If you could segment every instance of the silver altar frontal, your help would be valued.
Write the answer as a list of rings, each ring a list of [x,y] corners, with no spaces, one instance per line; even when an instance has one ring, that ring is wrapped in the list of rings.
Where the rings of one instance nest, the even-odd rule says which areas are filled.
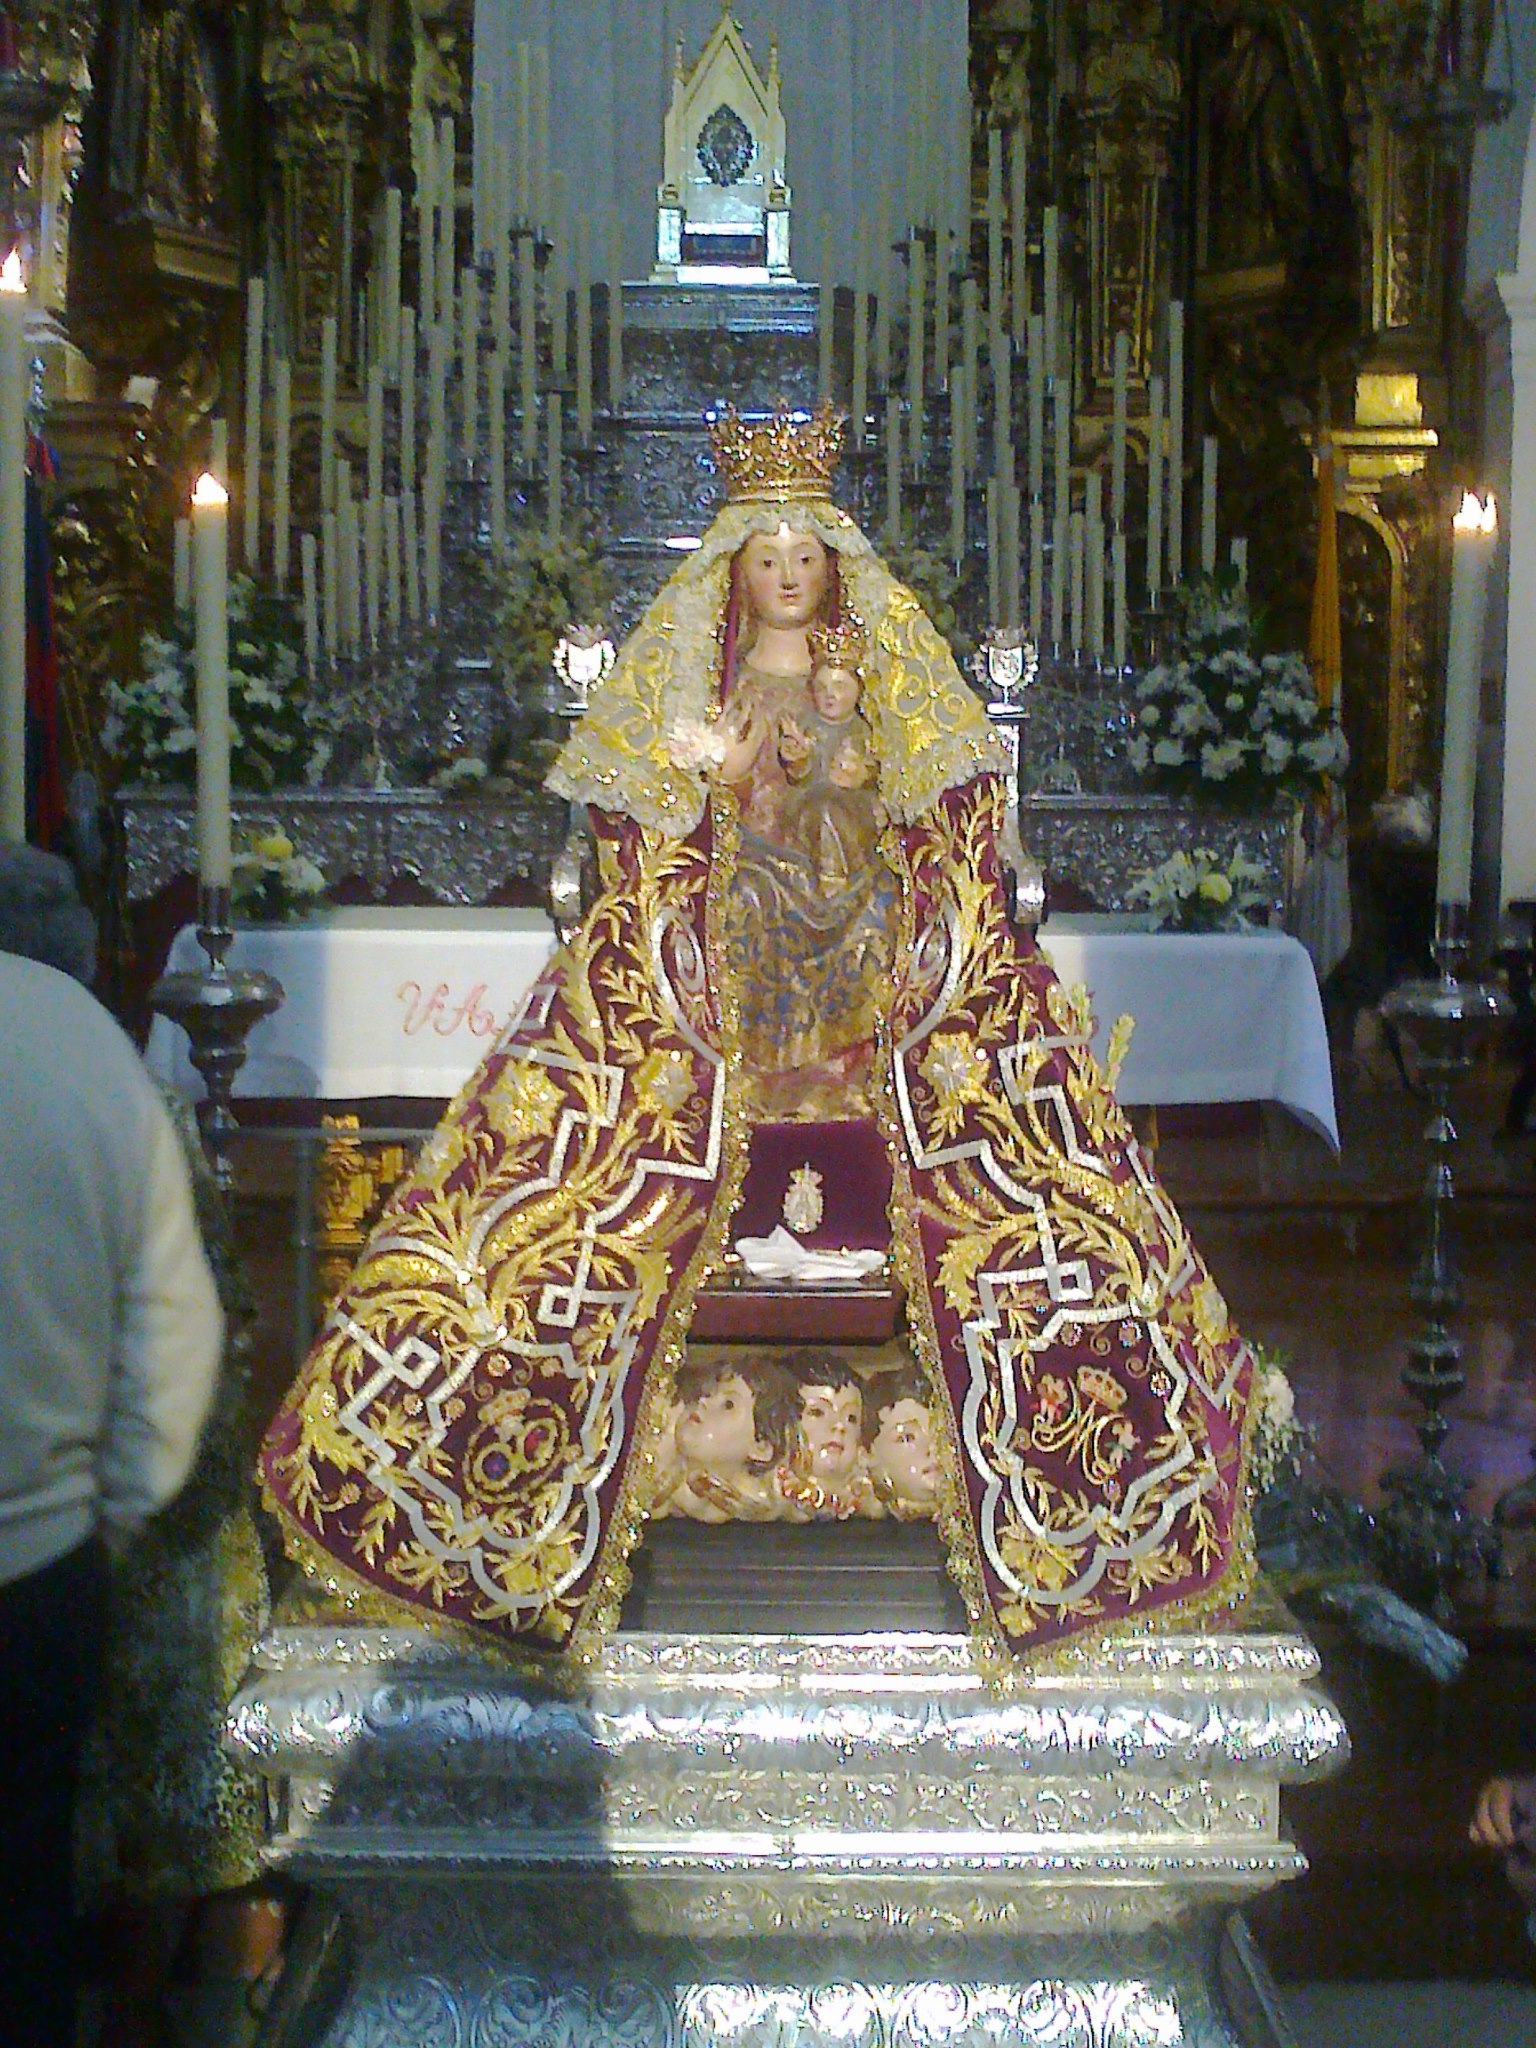
[[[966,1638],[947,1634],[810,1636],[620,1633],[578,1692],[558,1693],[474,1660],[429,1633],[316,1614],[269,1630],[228,1721],[228,1743],[269,1780],[272,1863],[339,1908],[347,1935],[346,1985],[301,2037],[329,2048],[684,2048],[975,2048],[1004,2041],[1084,2048],[1227,2048],[1285,2040],[1234,1910],[1306,1866],[1281,1829],[1280,1787],[1326,1776],[1348,1753],[1344,1725],[1319,1686],[1316,1654],[1279,1609],[1260,1599],[1200,1632],[1121,1634],[995,1692],[977,1675]]]

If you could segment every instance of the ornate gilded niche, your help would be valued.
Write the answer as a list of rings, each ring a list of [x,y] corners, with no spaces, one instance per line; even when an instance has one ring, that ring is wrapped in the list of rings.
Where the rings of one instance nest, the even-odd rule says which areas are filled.
[[[682,41],[678,41],[671,99],[663,127],[663,178],[658,190],[656,280],[701,281],[724,270],[780,277],[790,276],[790,194],[785,179],[786,135],[780,100],[777,42],[771,45],[766,78],[760,73],[737,25],[726,9],[693,67],[684,68]]]

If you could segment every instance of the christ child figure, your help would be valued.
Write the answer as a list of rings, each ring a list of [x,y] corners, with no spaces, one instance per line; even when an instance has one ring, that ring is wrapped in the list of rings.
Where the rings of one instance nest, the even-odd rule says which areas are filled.
[[[657,1456],[658,1484],[652,1513],[714,1523],[776,1519],[784,1510],[774,1484],[775,1470],[791,1451],[798,1401],[792,1380],[774,1360],[749,1355],[742,1360],[709,1360],[685,1363],[677,1375],[674,1407],[664,1423]]]
[[[786,841],[807,859],[822,895],[834,897],[869,869],[884,819],[876,789],[876,766],[870,731],[859,709],[863,688],[861,666],[864,656],[863,630],[855,624],[825,629],[811,637],[815,664],[809,684],[810,712],[784,716],[779,729],[779,756],[792,791],[786,810]]]

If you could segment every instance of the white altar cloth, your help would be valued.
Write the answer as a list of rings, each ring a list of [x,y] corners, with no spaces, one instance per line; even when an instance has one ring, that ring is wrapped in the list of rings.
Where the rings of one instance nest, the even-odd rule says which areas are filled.
[[[554,940],[548,917],[530,911],[369,909],[332,911],[304,924],[240,930],[229,963],[273,973],[286,990],[283,1007],[254,1030],[236,1095],[333,1098],[449,1097],[495,1042],[550,953]],[[1100,1054],[1118,1015],[1132,1013],[1138,1023],[1120,1080],[1120,1098],[1131,1105],[1277,1100],[1337,1147],[1331,1075],[1321,1002],[1309,958],[1296,939],[1271,931],[1196,936],[1103,928],[1093,920],[1061,917],[1041,928],[1041,943],[1064,980],[1085,982],[1092,992]],[[190,1095],[199,1091],[180,1029],[157,1017],[147,1046],[151,1069]],[[189,927],[172,944],[170,968],[196,967],[203,956]]]

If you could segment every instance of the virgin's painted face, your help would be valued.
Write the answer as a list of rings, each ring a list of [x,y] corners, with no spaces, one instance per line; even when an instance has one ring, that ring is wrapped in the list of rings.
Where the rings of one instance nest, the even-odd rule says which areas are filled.
[[[741,564],[746,594],[755,618],[770,628],[805,627],[817,614],[828,587],[828,560],[826,547],[815,534],[795,533],[782,524],[775,533],[754,536],[742,547]]]

